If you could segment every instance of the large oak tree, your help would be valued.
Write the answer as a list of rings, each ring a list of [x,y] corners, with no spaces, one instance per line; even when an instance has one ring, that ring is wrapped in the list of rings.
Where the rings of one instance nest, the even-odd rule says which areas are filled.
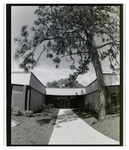
[[[34,23],[34,26],[30,29],[33,29],[30,36],[27,26],[23,26],[21,30],[21,37],[14,39],[19,43],[19,47],[15,54],[15,58],[23,57],[23,61],[20,65],[21,68],[28,69],[27,64],[31,64],[32,68],[36,66],[40,59],[42,54],[46,53],[47,57],[52,59],[58,69],[59,64],[64,57],[67,62],[71,62],[70,65],[70,69],[72,69],[76,72],[69,77],[73,80],[77,78],[79,74],[87,73],[89,69],[90,62],[93,66],[96,74],[97,82],[99,88],[100,102],[99,116],[99,120],[103,120],[106,114],[105,107],[105,100],[106,102],[104,83],[101,64],[102,60],[107,57],[109,58],[110,66],[113,70],[117,69],[119,67],[119,63],[117,60],[117,55],[119,54],[120,46],[120,6],[102,5],[76,5],[54,6],[40,6],[35,12],[38,18]],[[42,48],[38,58],[35,58],[37,47],[42,45]]]

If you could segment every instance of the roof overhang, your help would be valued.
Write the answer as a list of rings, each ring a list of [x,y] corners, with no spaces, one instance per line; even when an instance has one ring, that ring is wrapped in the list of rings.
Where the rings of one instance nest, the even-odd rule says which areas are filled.
[[[46,95],[53,95],[57,96],[55,95],[62,96],[73,96],[82,95],[86,95],[86,89],[84,88],[46,88]]]

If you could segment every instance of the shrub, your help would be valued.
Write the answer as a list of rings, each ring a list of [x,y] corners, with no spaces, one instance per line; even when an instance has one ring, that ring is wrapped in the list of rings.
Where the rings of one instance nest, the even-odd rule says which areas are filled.
[[[42,111],[45,112],[49,110],[48,106],[44,104],[42,104]]]
[[[120,107],[121,106],[117,105],[115,106],[110,106],[108,110],[107,108],[107,114],[115,114],[119,113]]]
[[[42,110],[43,112],[47,112],[51,109],[54,110],[54,104],[47,104],[49,105],[42,104]]]
[[[87,103],[89,104],[86,104],[85,108],[86,112],[89,112],[94,113],[95,111],[93,105],[91,103]]]
[[[33,111],[27,110],[23,112],[23,115],[27,117],[31,117],[35,115],[32,115],[33,113]]]
[[[54,104],[52,103],[50,104],[48,104],[49,109],[50,109],[54,110],[55,108],[54,109]]]
[[[18,107],[16,107],[12,106],[11,109],[11,114],[15,116],[22,116],[23,114],[20,108]]]
[[[33,113],[34,112],[29,110],[23,111],[22,112],[20,108],[15,106],[11,106],[11,114],[15,116],[21,116],[25,115],[23,116],[30,117],[35,115],[32,115]]]

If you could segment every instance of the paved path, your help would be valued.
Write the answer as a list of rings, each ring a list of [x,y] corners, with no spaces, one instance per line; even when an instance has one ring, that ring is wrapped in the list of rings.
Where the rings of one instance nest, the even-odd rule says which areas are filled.
[[[89,145],[87,144],[91,145],[93,144],[98,145],[96,144],[103,145],[112,145],[116,144],[115,145],[119,144],[119,142],[107,137],[91,127],[74,113],[71,109],[60,109],[59,112],[53,132],[49,142],[49,144],[55,145],[53,144],[60,145],[77,145],[75,144],[82,145],[80,144]]]
[[[11,122],[11,127],[13,127],[19,124],[19,123],[15,121],[12,119]]]

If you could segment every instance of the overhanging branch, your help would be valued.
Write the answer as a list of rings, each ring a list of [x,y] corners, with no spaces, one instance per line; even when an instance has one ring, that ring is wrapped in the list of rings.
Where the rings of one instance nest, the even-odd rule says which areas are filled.
[[[46,49],[48,47],[46,46],[41,52],[39,56],[38,57],[37,61],[35,62],[38,62],[41,56]]]
[[[100,46],[98,46],[94,49],[99,49],[104,47],[108,45],[114,45],[114,43],[113,42],[109,42],[107,43],[106,43]],[[116,45],[116,44],[115,43],[115,45]],[[118,45],[119,45],[119,44],[118,43]]]

